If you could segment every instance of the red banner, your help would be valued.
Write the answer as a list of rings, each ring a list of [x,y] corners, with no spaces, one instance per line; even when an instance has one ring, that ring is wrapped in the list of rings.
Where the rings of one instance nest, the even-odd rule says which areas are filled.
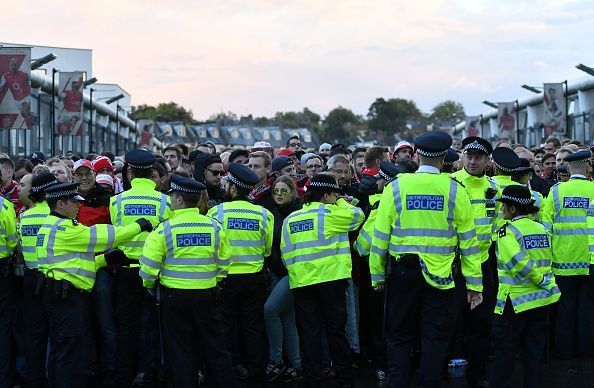
[[[30,80],[30,75],[31,71],[30,67],[31,49],[19,47],[1,47],[0,53],[0,129],[28,129],[33,125],[35,118],[31,111],[31,104],[30,97],[31,93]]]

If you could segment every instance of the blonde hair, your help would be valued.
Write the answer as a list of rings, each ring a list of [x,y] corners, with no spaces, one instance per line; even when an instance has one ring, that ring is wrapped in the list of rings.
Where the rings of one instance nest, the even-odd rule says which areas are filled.
[[[269,167],[270,166],[272,162],[272,158],[271,157],[267,152],[263,151],[254,151],[249,154],[249,158],[257,158],[259,157],[264,159],[264,163],[265,167]]]

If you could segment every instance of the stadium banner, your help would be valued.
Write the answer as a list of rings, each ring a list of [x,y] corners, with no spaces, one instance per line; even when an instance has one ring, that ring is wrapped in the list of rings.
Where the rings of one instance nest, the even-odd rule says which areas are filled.
[[[514,102],[498,102],[498,124],[497,139],[500,140],[504,139],[511,140],[515,140],[516,124],[516,110]]]
[[[31,108],[31,88],[30,84],[31,64],[31,49],[23,47],[0,47],[0,129],[29,129],[33,124],[34,119]]]
[[[465,137],[474,136],[481,136],[481,131],[480,116],[466,116],[465,119]]]
[[[56,130],[58,135],[72,135],[79,136],[83,134],[83,94],[82,90],[83,88],[84,76],[83,72],[60,72],[59,77],[58,100],[56,104]]]
[[[563,83],[543,83],[544,95],[543,99],[544,111],[544,137],[564,135],[567,131],[566,124],[566,105],[564,95]]]

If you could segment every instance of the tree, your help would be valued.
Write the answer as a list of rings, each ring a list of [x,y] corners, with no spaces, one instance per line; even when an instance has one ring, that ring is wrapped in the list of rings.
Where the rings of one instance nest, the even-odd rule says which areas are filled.
[[[345,141],[352,137],[353,134],[351,130],[354,125],[362,124],[362,120],[349,109],[340,106],[330,111],[324,121],[322,128],[322,137],[330,141]]]
[[[238,116],[234,113],[230,111],[226,113],[222,112],[211,115],[208,120],[210,122],[215,122],[219,125],[232,125],[237,124],[238,120]]]
[[[367,115],[369,128],[374,131],[382,132],[391,135],[406,130],[406,120],[417,119],[424,117],[414,101],[398,98],[394,98],[386,100],[383,98],[377,98],[370,107]]]
[[[430,117],[433,122],[440,123],[449,122],[456,123],[464,120],[466,115],[462,104],[458,102],[451,100],[446,100],[436,105],[432,110]]]
[[[132,112],[130,118],[134,120],[143,119],[150,119],[156,121],[180,121],[188,124],[193,121],[193,114],[191,110],[187,110],[183,107],[174,102],[170,102],[168,103],[159,103],[156,107],[144,104],[132,108]]]
[[[277,125],[283,128],[306,128],[317,131],[321,117],[316,113],[312,111],[306,107],[300,112],[289,111],[287,112],[277,112],[273,120]]]

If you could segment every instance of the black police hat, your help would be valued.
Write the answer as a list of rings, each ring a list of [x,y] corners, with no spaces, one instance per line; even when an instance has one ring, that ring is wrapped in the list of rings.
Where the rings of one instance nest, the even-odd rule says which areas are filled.
[[[509,172],[514,172],[520,165],[520,159],[517,155],[512,149],[505,147],[498,147],[493,150],[492,155],[493,160],[497,168],[501,169],[502,171]]]
[[[515,170],[516,173],[523,173],[534,172],[534,168],[531,165],[529,160],[524,158],[520,158],[520,166],[517,168]]]
[[[272,161],[272,171],[274,172],[279,171],[284,168],[291,165],[294,165],[294,161],[288,157],[286,156],[276,156]]]
[[[231,163],[228,167],[228,173],[225,177],[234,184],[240,187],[247,189],[251,189],[258,183],[259,179],[257,175],[248,167],[242,164],[236,163]]]
[[[472,151],[476,151],[484,153],[489,155],[493,152],[493,148],[491,144],[486,140],[480,137],[473,136],[465,138],[462,142],[462,146],[463,150],[468,152]]]
[[[45,172],[40,174],[33,177],[31,183],[31,192],[36,193],[43,192],[47,188],[60,183],[53,174],[48,172]]]
[[[340,192],[341,190],[335,177],[328,173],[318,173],[311,178],[309,183],[308,190],[309,191],[336,192]]]
[[[51,186],[45,189],[46,199],[56,199],[71,198],[80,201],[84,201],[84,198],[78,194],[78,188],[79,184],[75,182],[65,182],[67,183],[62,183]]]
[[[125,154],[125,159],[130,167],[140,169],[148,169],[152,167],[156,160],[155,156],[150,152],[146,150],[142,149],[136,149]]]
[[[431,132],[426,132],[416,137],[414,141],[417,154],[427,157],[439,157],[445,155],[452,144],[452,139],[450,135],[444,132],[438,131],[429,131]]]
[[[172,174],[170,181],[170,191],[177,191],[197,194],[204,190],[206,190],[206,186],[202,183],[190,178],[186,178],[176,174]]]
[[[535,202],[530,191],[526,186],[520,185],[510,185],[505,187],[500,198],[497,199],[497,201],[505,203],[509,203],[517,205],[533,205]]]
[[[388,161],[382,161],[380,164],[380,169],[378,175],[379,178],[382,178],[389,181],[396,177],[398,174],[403,173],[402,169],[398,166]]]
[[[449,164],[451,165],[458,160],[459,160],[459,154],[454,149],[450,148],[447,151],[446,156],[444,160],[444,164]]]
[[[591,154],[590,152],[586,150],[581,150],[583,151],[578,151],[566,156],[563,160],[566,162],[570,163],[583,162],[589,162],[591,158]]]

